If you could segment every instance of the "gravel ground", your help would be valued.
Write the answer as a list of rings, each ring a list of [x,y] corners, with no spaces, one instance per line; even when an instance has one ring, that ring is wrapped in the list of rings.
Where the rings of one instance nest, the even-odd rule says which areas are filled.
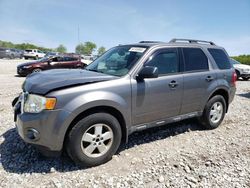
[[[70,159],[65,156],[58,158],[46,158],[42,156],[31,146],[23,142],[19,137],[14,127],[11,105],[12,99],[21,91],[20,88],[24,78],[15,76],[15,69],[20,60],[10,61],[4,60],[0,60],[0,172],[0,187],[250,187],[250,81],[238,81],[236,96],[222,125],[215,130],[207,131],[202,129],[195,120],[184,121],[159,128],[152,129],[131,135],[129,141],[126,145],[121,146],[120,151],[114,156],[112,160],[105,164],[97,167],[85,169],[80,169],[72,163]]]

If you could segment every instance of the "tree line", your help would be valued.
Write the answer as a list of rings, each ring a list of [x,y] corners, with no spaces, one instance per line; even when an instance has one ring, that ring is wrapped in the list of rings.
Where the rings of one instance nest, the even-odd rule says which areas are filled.
[[[250,65],[250,55],[241,55],[237,56],[233,56],[232,58],[238,61],[243,64],[247,64]]]
[[[51,48],[47,48],[39,46],[29,43],[14,44],[14,43],[6,41],[1,41],[0,39],[0,47],[9,48],[13,48],[22,50],[29,49],[38,49],[45,52],[56,51],[56,52],[65,53],[67,52],[67,48],[63,45],[61,44],[56,48],[55,49]],[[106,48],[102,46],[97,49],[97,45],[95,43],[88,41],[87,42],[78,44],[75,48],[75,52],[78,54],[85,55],[92,55],[94,50],[98,49],[97,50],[97,54],[99,55],[103,54],[106,50]],[[250,65],[250,55],[240,55],[238,56],[233,56],[232,58],[240,62],[241,63]]]
[[[29,43],[14,44],[14,43],[6,41],[1,41],[0,39],[0,47],[8,48],[21,49],[19,50],[34,49],[38,49],[44,52],[49,52],[53,51],[61,53],[65,53],[67,52],[67,48],[62,44],[61,44],[56,48],[48,48],[39,46]],[[88,41],[87,42],[78,44],[75,49],[75,51],[77,54],[86,55],[92,55],[94,50],[98,49],[97,50],[97,54],[99,55],[103,54],[106,50],[106,48],[102,46],[97,49],[97,45],[95,43]]]

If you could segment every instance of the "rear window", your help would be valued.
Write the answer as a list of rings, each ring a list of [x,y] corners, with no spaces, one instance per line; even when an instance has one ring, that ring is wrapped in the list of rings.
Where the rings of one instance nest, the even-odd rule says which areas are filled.
[[[32,50],[24,50],[27,52],[32,52]]]
[[[221,69],[230,69],[231,67],[230,61],[228,57],[223,50],[219,49],[215,49],[209,48],[208,50],[214,59],[216,63],[220,70]]]
[[[185,71],[198,71],[207,70],[209,69],[208,64],[208,60],[206,56],[202,50],[198,48],[183,48],[184,57],[185,63]]]

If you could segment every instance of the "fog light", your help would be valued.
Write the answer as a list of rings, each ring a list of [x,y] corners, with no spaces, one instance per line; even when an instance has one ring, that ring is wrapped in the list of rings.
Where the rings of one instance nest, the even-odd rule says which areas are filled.
[[[33,141],[34,141],[38,140],[40,136],[39,132],[35,129],[31,128],[32,129],[28,129],[27,132],[27,138]]]

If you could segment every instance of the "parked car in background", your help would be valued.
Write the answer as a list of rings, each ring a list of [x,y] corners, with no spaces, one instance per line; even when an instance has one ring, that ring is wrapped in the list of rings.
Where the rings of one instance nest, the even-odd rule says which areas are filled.
[[[85,60],[88,60],[93,61],[93,59],[94,59],[92,55],[81,55],[81,58]]]
[[[231,58],[230,60],[233,65],[233,66],[235,69],[237,75],[237,79],[241,78],[240,77],[244,80],[246,80],[246,81],[250,79],[250,66],[248,65],[242,64],[236,60]]]
[[[26,76],[34,72],[40,72],[45,70],[54,69],[59,69],[66,68],[70,69],[77,68],[83,68],[87,65],[83,63],[82,63],[80,59],[80,56],[72,55],[59,55],[61,56],[55,55],[57,56],[53,56],[45,57],[37,61],[29,62],[21,64],[17,66],[17,74],[21,75],[22,76]]]
[[[4,48],[0,48],[0,58],[6,58],[10,59],[19,58],[23,58],[23,51],[21,50],[16,49]]]
[[[61,54],[58,52],[47,52],[45,56],[46,57],[55,56]]]
[[[91,56],[81,55],[81,61],[86,64],[89,65],[92,61],[93,63],[93,57]]]
[[[35,145],[45,155],[58,155],[65,149],[74,162],[83,167],[99,165],[108,161],[117,151],[121,143],[128,141],[128,135],[134,132],[191,118],[197,118],[205,129],[215,129],[221,124],[228,109],[234,97],[236,89],[236,73],[224,48],[217,46],[212,42],[184,39],[173,39],[169,43],[157,42],[142,42],[134,44],[116,46],[105,53],[84,69],[71,71],[63,70],[53,70],[30,75],[25,81],[22,87],[23,91],[19,96],[13,100],[14,112],[14,119],[16,123],[18,133],[25,142]]]
[[[28,58],[36,59],[36,60],[44,57],[45,55],[45,53],[37,49],[29,49],[25,50],[23,55],[25,59],[30,59]]]

